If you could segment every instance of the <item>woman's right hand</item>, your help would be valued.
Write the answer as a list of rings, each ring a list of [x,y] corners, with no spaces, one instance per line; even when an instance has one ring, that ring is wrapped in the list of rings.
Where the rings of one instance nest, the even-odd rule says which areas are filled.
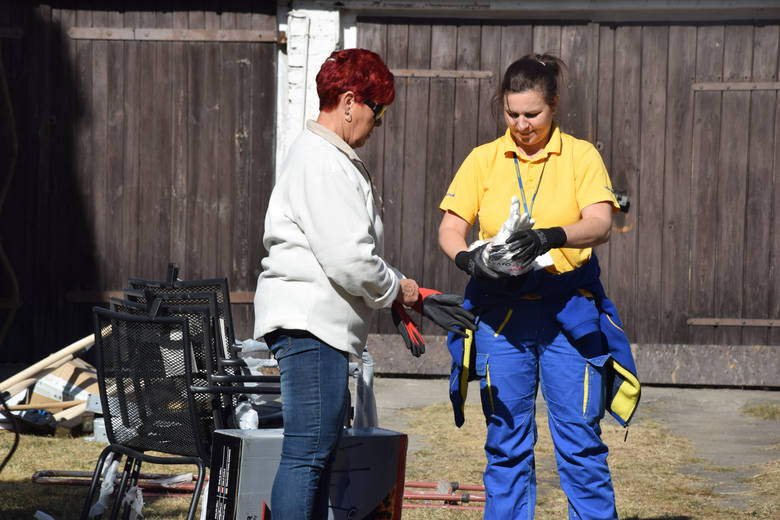
[[[410,307],[416,303],[419,298],[419,287],[416,281],[408,278],[403,278],[399,280],[400,284],[399,290],[395,300],[396,301],[406,306]]]

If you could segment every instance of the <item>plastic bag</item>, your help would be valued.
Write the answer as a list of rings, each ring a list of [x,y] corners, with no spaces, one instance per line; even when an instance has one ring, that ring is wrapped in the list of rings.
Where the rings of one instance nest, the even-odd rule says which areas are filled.
[[[511,276],[519,276],[532,270],[541,269],[554,264],[549,252],[536,258],[533,263],[523,268],[520,261],[512,259],[512,254],[507,250],[500,260],[491,260],[489,255],[491,251],[502,247],[511,234],[520,231],[531,229],[536,222],[526,213],[520,213],[520,200],[514,195],[511,199],[509,216],[497,234],[489,240],[489,244],[483,251],[483,259],[487,266],[498,272],[502,272]],[[486,242],[485,241],[477,241],[470,246],[470,250]]]

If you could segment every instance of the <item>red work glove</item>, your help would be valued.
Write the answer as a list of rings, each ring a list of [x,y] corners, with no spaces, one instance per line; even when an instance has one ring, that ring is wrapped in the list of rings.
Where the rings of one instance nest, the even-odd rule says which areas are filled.
[[[413,356],[418,357],[425,352],[425,344],[419,331],[414,323],[399,302],[392,303],[391,312],[393,321],[399,333],[402,337],[407,347]]]
[[[420,297],[412,307],[416,311],[446,330],[465,338],[467,334],[464,329],[476,330],[478,326],[474,315],[462,307],[464,301],[462,297],[454,294],[444,294],[433,289],[419,288]]]

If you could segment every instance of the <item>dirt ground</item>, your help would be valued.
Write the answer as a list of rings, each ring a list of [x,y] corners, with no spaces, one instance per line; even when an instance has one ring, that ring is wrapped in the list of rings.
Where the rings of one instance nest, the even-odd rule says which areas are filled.
[[[780,421],[757,418],[744,412],[745,407],[765,403],[780,408],[780,391],[662,387],[643,386],[640,405],[631,425],[647,421],[665,425],[672,435],[688,440],[694,448],[699,461],[683,470],[712,482],[714,492],[727,497],[728,506],[738,510],[748,506],[743,499],[755,464],[778,459],[780,451]],[[405,432],[405,417],[397,411],[407,408],[418,408],[437,403],[448,402],[448,381],[440,379],[375,378],[374,385],[380,427]],[[424,440],[410,436],[409,453],[425,447]],[[477,382],[471,382],[468,402],[479,403]],[[546,406],[540,394],[536,405],[541,411]],[[612,421],[610,416],[603,421]]]

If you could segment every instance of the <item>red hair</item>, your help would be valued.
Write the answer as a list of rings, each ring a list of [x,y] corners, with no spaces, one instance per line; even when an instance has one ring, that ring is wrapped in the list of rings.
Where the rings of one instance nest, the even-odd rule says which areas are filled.
[[[361,102],[369,100],[377,104],[388,105],[394,100],[394,77],[378,54],[364,49],[347,49],[332,52],[322,65],[316,77],[317,91],[320,102],[320,110],[329,110],[337,107],[339,94],[349,91],[355,92],[356,101]]]

